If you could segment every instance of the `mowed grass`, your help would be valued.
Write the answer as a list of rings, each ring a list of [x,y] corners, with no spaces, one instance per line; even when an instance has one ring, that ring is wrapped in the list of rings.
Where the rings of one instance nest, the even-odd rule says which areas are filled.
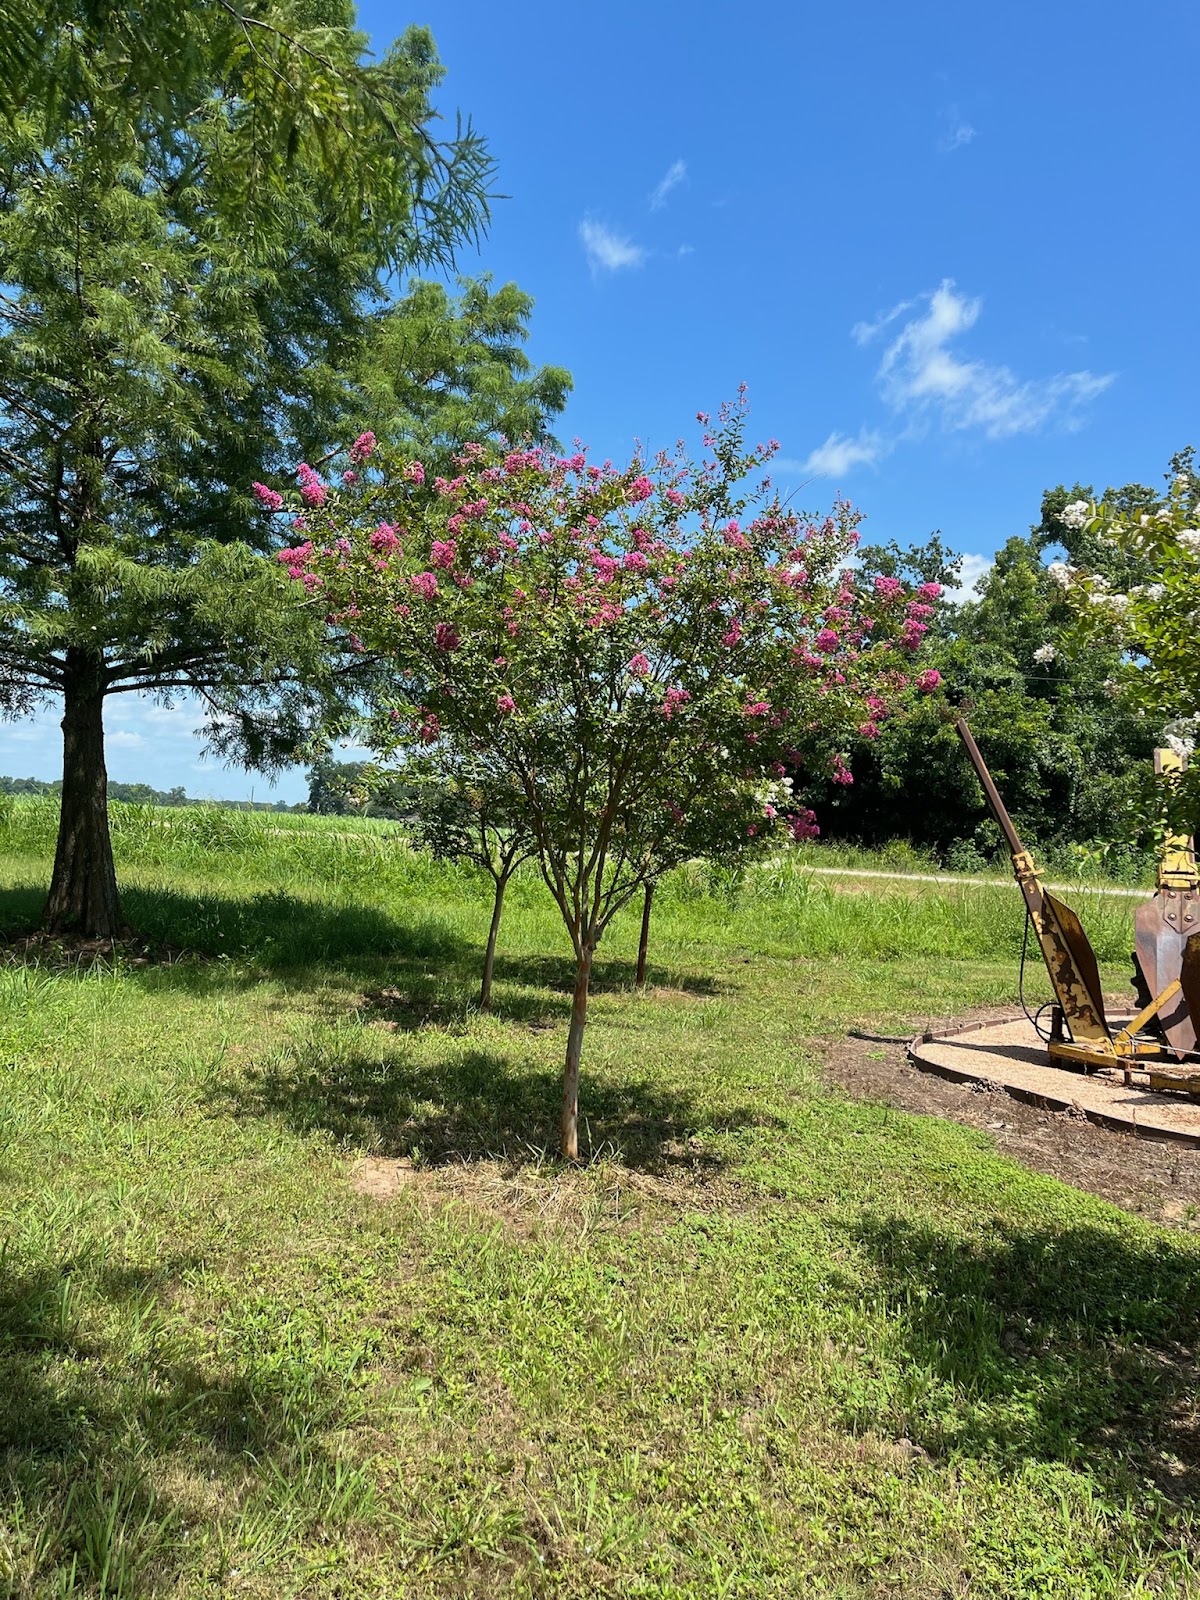
[[[821,1081],[822,1052],[851,1025],[889,1033],[1013,998],[1022,923],[1016,893],[871,884],[845,894],[785,863],[736,880],[698,869],[663,887],[656,906],[648,996],[632,992],[637,916],[631,911],[602,947],[583,1069],[588,1164],[567,1172],[552,1157],[572,966],[557,915],[531,873],[511,891],[491,1018],[472,1009],[489,904],[478,879],[415,854],[392,829],[312,826],[237,813],[124,811],[116,819],[127,913],[146,937],[187,953],[167,962],[86,969],[12,962],[0,975],[0,1596],[268,1596],[1187,1596],[1200,1593],[1195,1367],[1200,1246],[999,1158],[981,1133],[844,1099]],[[35,915],[48,874],[49,810],[12,806],[0,831],[0,921],[12,928]],[[1114,989],[1125,985],[1131,907],[1076,897]]]

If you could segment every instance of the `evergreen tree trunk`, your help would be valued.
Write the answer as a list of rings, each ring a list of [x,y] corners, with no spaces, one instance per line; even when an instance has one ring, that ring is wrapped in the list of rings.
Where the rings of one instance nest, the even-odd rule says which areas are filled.
[[[490,1003],[497,939],[501,921],[507,878],[502,875],[496,882],[494,905],[484,963],[481,988],[480,1010],[487,1013],[490,1009]]]
[[[561,1120],[561,1154],[569,1161],[578,1161],[578,1108],[580,1069],[594,947],[585,943],[577,960],[576,977],[564,1072]]]
[[[654,883],[646,883],[645,890],[635,984],[638,991],[645,991],[648,943],[654,887]]]
[[[122,932],[116,878],[109,827],[103,722],[104,692],[100,660],[72,647],[67,653],[63,715],[64,764],[60,826],[44,927],[51,933],[71,933],[90,938],[113,939]]]

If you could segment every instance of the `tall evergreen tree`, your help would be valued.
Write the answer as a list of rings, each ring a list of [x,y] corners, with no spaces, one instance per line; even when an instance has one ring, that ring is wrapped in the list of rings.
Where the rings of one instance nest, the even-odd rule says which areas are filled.
[[[391,288],[420,266],[443,266],[486,225],[492,162],[470,126],[439,139],[430,97],[442,74],[430,35],[415,28],[373,62],[346,0],[207,0],[185,7],[152,0],[132,9],[108,0],[0,0],[0,709],[18,715],[51,695],[63,698],[63,810],[46,918],[49,928],[111,938],[122,926],[107,817],[103,711],[109,694],[197,692],[218,746],[265,765],[291,745],[318,692],[333,688],[345,664],[323,658],[317,619],[295,602],[266,556],[276,536],[249,486],[340,449],[376,415],[402,423],[415,409],[378,403],[409,380],[383,367],[405,345],[392,320],[412,314]],[[507,370],[532,432],[563,399],[566,375],[538,375],[511,358]],[[520,346],[527,301],[504,301],[509,352]],[[443,301],[446,323],[460,324],[467,310]],[[473,374],[466,359],[459,383],[469,391]]]

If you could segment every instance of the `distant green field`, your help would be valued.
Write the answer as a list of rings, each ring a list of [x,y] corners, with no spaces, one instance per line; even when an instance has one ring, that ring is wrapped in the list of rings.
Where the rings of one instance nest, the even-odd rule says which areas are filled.
[[[387,824],[211,809],[115,808],[114,832],[127,914],[144,935],[183,956],[88,970],[9,959],[0,982],[0,1597],[148,1597],[636,1596],[1154,1597],[1200,1595],[1194,1357],[1200,1304],[1200,1239],[1164,1231],[999,1157],[984,1134],[844,1098],[821,1079],[823,1044],[855,1025],[891,1032],[1014,998],[1022,919],[1016,890],[871,883],[847,894],[791,857],[744,877],[696,867],[666,883],[656,902],[648,996],[632,992],[638,917],[629,913],[601,948],[584,1067],[585,1167],[567,1172],[552,1157],[572,964],[557,914],[532,870],[513,884],[490,1018],[472,1008],[490,904],[477,874],[431,862]],[[52,804],[20,801],[0,809],[0,928],[27,924],[44,898],[55,821]],[[1076,895],[1112,988],[1126,985],[1131,902]]]

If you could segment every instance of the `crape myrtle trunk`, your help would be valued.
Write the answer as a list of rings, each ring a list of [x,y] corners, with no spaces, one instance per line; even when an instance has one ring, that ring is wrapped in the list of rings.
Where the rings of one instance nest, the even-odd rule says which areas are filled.
[[[63,744],[64,758],[60,825],[44,927],[53,934],[69,933],[89,938],[114,939],[120,934],[121,924],[116,877],[109,827],[103,721],[104,695],[103,667],[99,658],[72,647],[67,653],[64,686]]]
[[[561,1119],[561,1153],[566,1160],[574,1162],[579,1160],[578,1133],[578,1110],[580,1071],[591,975],[595,948],[595,936],[590,943],[585,941],[578,950],[574,992],[564,1071]]]
[[[490,1004],[498,933],[501,923],[507,879],[507,875],[503,874],[495,880],[495,891],[493,911],[486,950],[481,987],[480,1010],[487,1013],[490,1009]]]

